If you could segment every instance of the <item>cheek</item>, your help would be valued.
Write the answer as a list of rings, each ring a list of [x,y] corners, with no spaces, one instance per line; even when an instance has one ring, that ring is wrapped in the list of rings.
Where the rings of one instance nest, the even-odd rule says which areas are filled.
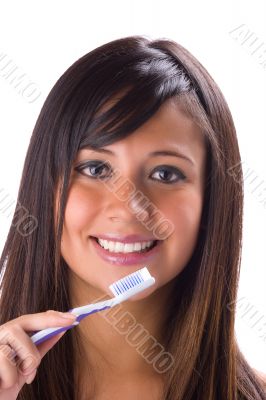
[[[84,261],[84,251],[87,247],[88,235],[91,233],[88,231],[89,227],[93,226],[93,223],[99,214],[99,210],[101,207],[101,199],[102,197],[98,191],[94,190],[90,190],[80,183],[76,183],[71,185],[69,190],[65,212],[61,244],[61,253],[72,270],[78,265],[83,265]]]
[[[167,202],[167,207],[163,210],[164,214],[173,224],[173,232],[166,241],[168,241],[167,250],[165,254],[165,267],[163,280],[166,281],[175,277],[187,264],[193,253],[197,240],[200,223],[202,208],[202,197],[200,192],[190,190],[183,193],[179,193],[176,197]]]
[[[200,221],[201,214],[202,208],[202,197],[201,193],[195,190],[191,190],[189,191],[185,191],[182,193],[178,193],[177,196],[174,196],[166,202],[165,201],[164,207],[161,207],[163,214],[172,222],[174,230],[173,235],[178,234],[179,238],[182,233],[184,234],[197,231]]]
[[[101,196],[93,191],[89,191],[84,188],[80,187],[73,187],[70,191],[68,197],[65,213],[65,221],[64,226],[66,230],[71,230],[71,233],[78,232],[89,226],[89,222],[91,222],[94,216],[98,214],[95,205],[99,206],[101,202]]]

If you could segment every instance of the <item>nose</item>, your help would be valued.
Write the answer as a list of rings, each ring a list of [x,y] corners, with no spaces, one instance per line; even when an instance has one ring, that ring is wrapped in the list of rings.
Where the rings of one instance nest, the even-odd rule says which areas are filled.
[[[125,181],[121,186],[113,190],[109,190],[107,195],[108,199],[106,204],[105,215],[109,218],[113,220],[119,220],[123,222],[132,223],[140,220],[142,221],[146,221],[150,218],[149,207],[150,202],[148,198],[142,190],[138,189],[135,184],[131,181]]]

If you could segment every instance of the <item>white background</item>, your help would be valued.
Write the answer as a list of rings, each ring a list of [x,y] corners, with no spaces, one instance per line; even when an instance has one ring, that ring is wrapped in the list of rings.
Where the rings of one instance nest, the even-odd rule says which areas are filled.
[[[180,43],[196,56],[207,69],[221,88],[231,109],[237,130],[244,171],[251,174],[245,181],[245,197],[244,240],[236,331],[240,346],[251,365],[257,369],[266,372],[266,256],[265,248],[266,228],[266,168],[265,157],[266,141],[265,137],[266,117],[265,107],[266,103],[266,3],[262,1],[172,1],[168,0],[101,1],[96,2],[84,1],[49,1],[44,2],[34,1],[21,2],[17,1],[2,2],[0,8],[0,60],[2,52],[33,82],[42,95],[34,102],[30,103],[26,95],[22,96],[0,73],[0,191],[0,202],[3,197],[3,193],[8,194],[10,201],[16,199],[25,154],[34,125],[43,103],[54,83],[73,62],[94,48],[106,42],[128,35],[142,34],[152,38],[170,38]],[[0,211],[0,251],[2,250],[11,219],[6,212]]]

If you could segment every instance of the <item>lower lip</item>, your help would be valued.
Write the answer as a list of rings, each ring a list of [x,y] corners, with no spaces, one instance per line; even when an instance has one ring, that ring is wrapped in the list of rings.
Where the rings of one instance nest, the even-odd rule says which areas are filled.
[[[138,252],[127,253],[111,252],[107,250],[100,246],[96,239],[90,237],[97,253],[103,260],[116,265],[124,266],[133,265],[141,263],[145,263],[153,258],[157,255],[161,245],[162,241],[158,241],[155,247],[148,251],[144,253],[136,253]]]

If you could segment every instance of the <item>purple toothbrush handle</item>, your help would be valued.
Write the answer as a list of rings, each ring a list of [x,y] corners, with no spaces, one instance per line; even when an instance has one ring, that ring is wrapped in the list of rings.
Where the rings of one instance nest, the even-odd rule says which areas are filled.
[[[110,308],[110,306],[105,306],[105,307],[94,310],[87,313],[82,314],[77,317],[76,320],[76,321],[80,322],[82,319],[91,314],[104,310]],[[72,310],[69,310],[70,313],[73,309],[70,309]]]
[[[79,324],[77,324],[74,323],[70,325],[65,327],[61,327],[54,331],[50,333],[48,333],[43,337],[37,340],[34,344],[37,345],[60,333],[68,330],[73,328]],[[105,307],[91,311],[87,313],[82,314],[77,317],[75,322],[77,322],[79,323],[82,319],[91,314],[110,308],[110,306],[105,306]],[[74,309],[71,309],[67,312],[70,312]],[[35,332],[32,336],[36,333],[38,332]]]
[[[58,334],[65,331],[70,329],[76,326],[77,325],[71,325],[69,326],[60,328],[55,331],[52,332],[37,340],[34,344],[37,345],[41,343]]]

